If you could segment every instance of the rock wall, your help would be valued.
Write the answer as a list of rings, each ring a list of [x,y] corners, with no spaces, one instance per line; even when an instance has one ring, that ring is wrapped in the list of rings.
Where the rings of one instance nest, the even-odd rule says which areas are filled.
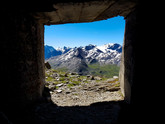
[[[131,87],[133,83],[134,68],[135,62],[135,44],[137,32],[137,20],[136,15],[137,17],[137,13],[138,12],[134,11],[133,12],[129,14],[126,18],[125,34],[124,36],[123,49],[121,62],[119,75],[121,86],[122,93],[123,93],[127,102],[130,102],[131,98]]]
[[[134,8],[136,5],[138,0],[71,0],[67,1],[63,0],[59,1],[56,0],[49,4],[50,5],[46,4],[45,6],[46,8],[46,5],[49,6],[49,9],[43,11],[43,8],[40,8],[41,10],[35,13],[34,16],[36,18],[40,19],[41,22],[47,25],[56,24],[74,23],[87,22],[91,22],[96,21],[103,20],[117,16],[122,16],[126,17]]]
[[[35,100],[40,98],[42,95],[43,86],[44,78],[44,53],[43,49],[44,45],[43,40],[43,34],[44,32],[43,25],[39,24],[38,21],[33,18],[33,17],[26,13],[19,13],[5,12],[2,14],[4,18],[1,22],[1,51],[2,49],[1,55],[2,61],[0,62],[1,74],[3,80],[5,81],[1,83],[0,91],[0,95],[1,99],[2,99],[1,104],[13,107],[14,106],[27,105],[25,104],[30,103]]]

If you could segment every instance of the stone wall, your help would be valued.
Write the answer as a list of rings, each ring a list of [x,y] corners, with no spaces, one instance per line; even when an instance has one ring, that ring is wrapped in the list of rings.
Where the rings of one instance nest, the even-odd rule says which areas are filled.
[[[131,98],[131,87],[133,83],[134,68],[135,62],[135,47],[137,46],[135,46],[137,31],[137,19],[136,17],[137,13],[138,12],[134,11],[133,12],[129,14],[126,18],[125,32],[123,46],[122,57],[121,62],[119,75],[121,86],[122,93],[123,93],[127,102],[130,102]]]
[[[34,15],[35,18],[40,19],[41,22],[47,25],[56,24],[74,23],[87,22],[91,22],[96,21],[103,20],[117,16],[120,16],[118,15],[125,17],[133,10],[136,5],[138,0],[70,0],[68,1],[62,0],[60,1],[54,1],[48,5],[47,3],[45,6],[45,7],[49,6],[49,9],[45,10],[42,10],[45,8],[40,8],[40,11],[36,11]]]
[[[0,37],[1,45],[1,57],[2,59],[0,63],[1,73],[1,79],[5,80],[1,83],[0,91],[0,95],[1,99],[2,99],[1,104],[9,106],[17,106],[24,105],[27,103],[29,103],[38,99],[42,96],[43,85],[44,79],[44,67],[43,62],[44,64],[43,38],[44,28],[43,30],[43,25],[39,24],[38,21],[33,18],[33,17],[26,13],[15,13],[9,12],[5,13],[6,12],[2,13],[4,19],[2,20],[1,21],[1,39]]]

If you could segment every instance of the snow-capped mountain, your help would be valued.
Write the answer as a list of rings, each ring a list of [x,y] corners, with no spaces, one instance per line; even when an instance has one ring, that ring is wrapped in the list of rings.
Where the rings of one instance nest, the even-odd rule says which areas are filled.
[[[68,51],[72,49],[72,48],[64,46],[65,47],[61,48],[60,47],[55,50],[60,51],[61,51],[62,54],[64,54],[68,52]]]
[[[119,44],[115,43],[115,44],[110,43],[102,46],[98,46],[90,44],[90,45],[84,47],[80,47],[70,48],[69,49],[65,47],[64,49],[59,49],[57,50],[62,52],[62,54],[57,56],[52,57],[47,60],[53,67],[58,68],[67,68],[70,70],[74,71],[75,69],[79,71],[80,72],[86,68],[88,64],[97,63],[101,64],[99,65],[110,64],[114,64],[119,65],[120,63],[122,48],[123,47]],[[65,49],[67,50],[64,50]]]
[[[114,44],[110,43],[111,44],[102,45],[104,46],[98,46],[90,45],[88,46],[93,46],[93,48],[89,50],[87,50],[83,48],[84,52],[85,53],[86,53],[85,59],[88,64],[95,62],[97,62],[101,64],[114,64],[119,65],[120,63],[121,54],[122,50],[122,46],[118,44]]]

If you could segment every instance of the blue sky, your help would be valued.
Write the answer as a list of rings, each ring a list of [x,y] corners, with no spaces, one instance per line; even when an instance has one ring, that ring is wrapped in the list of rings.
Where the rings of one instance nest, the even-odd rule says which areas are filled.
[[[93,22],[87,23],[81,23],[65,24],[57,25],[45,26],[45,32],[44,39],[45,45],[49,45],[54,47],[55,48],[66,46],[69,47],[74,47],[85,46],[91,44],[99,46],[102,45],[109,43],[118,43],[122,45],[123,43],[124,35],[125,21],[123,17],[118,16],[107,20]]]

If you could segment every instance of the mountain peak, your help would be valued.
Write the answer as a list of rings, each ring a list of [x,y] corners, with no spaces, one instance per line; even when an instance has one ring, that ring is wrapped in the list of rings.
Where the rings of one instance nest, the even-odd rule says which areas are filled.
[[[121,51],[122,47],[118,44],[114,44],[110,43],[102,46],[98,46],[90,44],[84,47],[78,47],[72,48],[64,47],[62,50],[64,51],[60,51],[60,50],[61,49],[56,50],[56,54],[57,52],[61,52],[59,56],[59,54],[54,57],[50,56],[53,58],[47,60],[51,65],[52,67],[57,68],[66,68],[70,70],[71,71],[75,71],[75,70],[80,72],[86,68],[88,64],[99,63],[100,65],[109,64],[113,64],[120,65],[121,53]]]
[[[115,50],[121,48],[121,45],[116,43],[107,43],[109,44],[105,44],[101,46],[98,46],[96,47],[105,53],[109,50]],[[117,51],[120,52],[122,51]]]
[[[96,45],[89,44],[88,46],[85,46],[85,50],[90,50],[96,47]]]
[[[114,58],[114,56],[118,55],[116,54],[121,54],[122,50],[122,46],[120,44],[114,43],[107,43],[109,44],[105,44],[101,46],[95,46],[97,45],[90,44],[84,47],[78,47],[72,48],[64,46],[63,48],[59,48],[55,49],[53,47],[46,45],[45,48],[46,49],[50,48],[50,50],[46,53],[51,54],[53,53],[53,55],[50,55],[47,57],[60,56],[64,59],[67,60],[68,58],[77,57],[81,59],[86,59],[90,60],[88,62],[92,61],[91,60],[91,59],[95,59],[98,58],[96,59],[102,58],[102,59],[98,61],[104,61],[104,57],[105,58],[109,59],[106,57]],[[60,55],[64,55],[63,57]],[[111,56],[113,55],[113,57],[110,57]],[[107,60],[109,61],[111,60]]]

